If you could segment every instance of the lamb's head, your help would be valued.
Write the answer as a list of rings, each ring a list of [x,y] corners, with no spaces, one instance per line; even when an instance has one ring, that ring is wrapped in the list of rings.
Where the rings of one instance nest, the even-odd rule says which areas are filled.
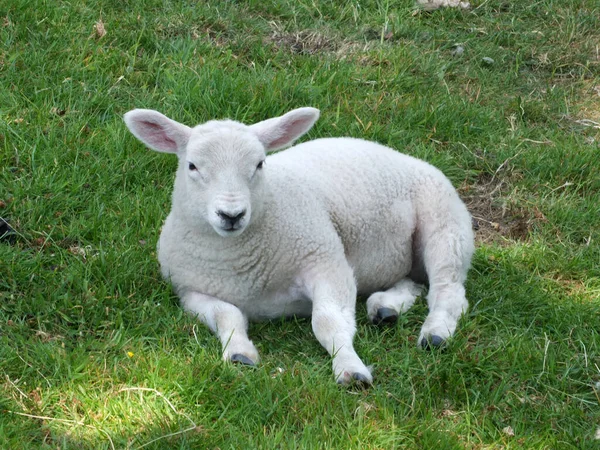
[[[136,109],[125,114],[124,119],[132,134],[153,150],[177,154],[179,161],[173,199],[175,208],[197,227],[211,228],[221,236],[228,237],[240,235],[262,210],[267,186],[265,180],[268,170],[265,164],[266,154],[290,145],[310,129],[319,116],[319,110],[312,108],[299,108],[282,116],[266,120],[249,126],[229,120],[213,121],[191,128],[172,120],[158,112],[151,110]]]

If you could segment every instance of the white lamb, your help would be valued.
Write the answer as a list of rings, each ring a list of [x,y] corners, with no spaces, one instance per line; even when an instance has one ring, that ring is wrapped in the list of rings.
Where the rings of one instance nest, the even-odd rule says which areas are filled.
[[[288,146],[309,130],[319,117],[318,109],[304,108],[249,126],[229,120],[207,122],[192,129],[152,110],[135,109],[123,117],[131,132],[151,149],[176,154],[179,160],[170,212],[160,236],[158,256],[164,277],[170,280],[185,309],[195,315],[221,339],[224,359],[254,365],[260,357],[247,335],[247,321],[296,315],[311,316],[314,335],[332,357],[334,375],[339,383],[372,384],[372,374],[353,349],[356,295],[370,295],[367,302],[368,316],[373,323],[395,322],[399,314],[409,310],[421,290],[415,282],[429,282],[428,303],[430,311],[417,342],[424,348],[439,347],[454,333],[459,318],[468,306],[463,285],[474,249],[470,215],[448,179],[430,164],[375,143],[351,138],[316,139],[271,156],[265,154]]]

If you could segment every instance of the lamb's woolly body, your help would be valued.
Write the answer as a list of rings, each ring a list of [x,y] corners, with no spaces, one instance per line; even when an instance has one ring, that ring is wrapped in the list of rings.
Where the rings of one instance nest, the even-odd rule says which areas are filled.
[[[177,219],[177,210],[173,210],[166,222],[161,236],[159,258],[164,273],[179,291],[199,291],[236,305],[251,319],[279,317],[309,310],[307,293],[303,292],[302,277],[307,270],[330,264],[343,251],[356,279],[359,293],[364,295],[389,288],[410,273],[412,266],[413,236],[419,218],[426,220],[449,209],[448,203],[456,203],[459,213],[462,205],[451,185],[438,169],[424,162],[370,142],[346,138],[313,140],[267,158],[265,180],[270,190],[260,222],[254,221],[242,235],[226,240],[213,233],[195,233],[193,228]],[[468,221],[468,214],[463,207],[463,221]],[[463,240],[470,239],[468,227]]]
[[[473,250],[473,240],[469,214],[449,181],[440,171],[427,163],[371,142],[347,138],[320,139],[301,144],[267,158],[262,179],[255,181],[254,191],[261,192],[260,198],[252,198],[251,218],[242,234],[225,238],[210,227],[203,212],[194,211],[186,194],[186,171],[190,159],[204,158],[208,166],[221,157],[220,166],[233,171],[227,181],[235,184],[240,176],[225,161],[237,152],[247,151],[250,159],[258,140],[250,128],[233,121],[208,122],[192,130],[186,152],[179,151],[180,161],[173,196],[173,208],[165,223],[159,242],[159,259],[164,276],[171,280],[185,308],[199,316],[223,341],[226,358],[247,357],[256,362],[258,355],[245,333],[246,317],[254,320],[293,315],[313,315],[313,328],[318,339],[334,357],[334,370],[339,380],[346,382],[353,377],[370,383],[371,375],[352,349],[355,294],[373,294],[368,301],[369,316],[373,319],[381,307],[403,312],[411,306],[420,290],[407,277],[423,281],[429,275],[430,290],[428,300],[431,311],[419,339],[437,336],[445,339],[453,333],[459,316],[466,308],[463,285]],[[268,139],[281,140],[276,127]],[[260,123],[277,127],[277,119]],[[229,201],[235,201],[235,195],[229,194]]]

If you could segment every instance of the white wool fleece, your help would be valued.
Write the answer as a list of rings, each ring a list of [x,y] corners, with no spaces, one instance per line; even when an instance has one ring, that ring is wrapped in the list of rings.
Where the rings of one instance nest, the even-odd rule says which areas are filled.
[[[348,138],[316,139],[267,157],[266,153],[289,145],[312,127],[320,112],[313,108],[302,108],[251,126],[232,121],[212,121],[191,129],[151,110],[132,110],[124,118],[132,133],[152,149],[176,154],[179,159],[171,210],[161,233],[158,255],[163,275],[172,282],[184,308],[205,323],[222,341],[224,359],[250,364],[258,363],[258,353],[247,335],[247,321],[295,315],[311,316],[315,337],[333,357],[333,372],[339,383],[372,383],[372,375],[353,349],[356,294],[370,295],[367,304],[369,317],[376,323],[392,321],[413,304],[421,289],[416,283],[429,282],[428,303],[430,311],[418,342],[422,347],[439,346],[454,333],[459,318],[468,306],[463,286],[474,247],[470,215],[448,179],[432,165],[372,142]]]

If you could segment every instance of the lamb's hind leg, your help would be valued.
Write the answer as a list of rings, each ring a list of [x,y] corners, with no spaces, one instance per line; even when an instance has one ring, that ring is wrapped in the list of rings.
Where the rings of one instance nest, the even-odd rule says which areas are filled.
[[[435,218],[421,229],[421,240],[420,244],[423,262],[429,279],[429,291],[427,297],[429,312],[421,331],[418,342],[419,346],[426,349],[442,346],[448,338],[454,334],[459,319],[468,307],[468,302],[465,296],[464,284],[474,249],[473,233],[471,227],[470,216],[462,204],[458,206],[455,204],[451,214],[449,210],[446,217],[438,211]]]
[[[423,286],[415,283],[408,278],[404,278],[389,289],[385,291],[373,293],[367,300],[367,311],[370,321],[376,325],[396,323],[399,314],[406,312],[414,303],[416,299],[421,293]]]

